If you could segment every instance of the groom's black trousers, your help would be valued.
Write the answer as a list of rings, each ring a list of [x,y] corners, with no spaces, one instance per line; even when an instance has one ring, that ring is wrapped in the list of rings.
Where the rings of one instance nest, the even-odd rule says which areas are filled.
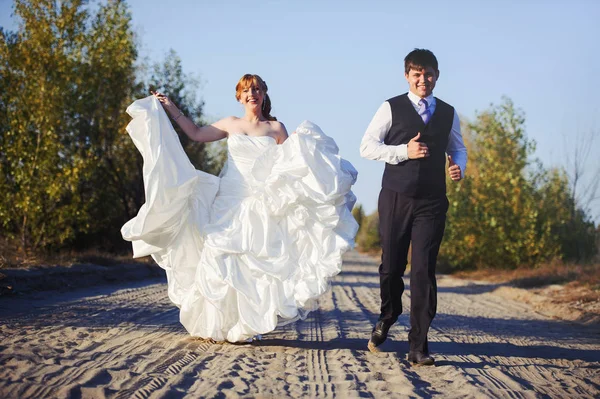
[[[410,322],[411,326],[408,337],[411,351],[429,352],[427,334],[431,323],[436,314],[437,300],[437,287],[435,273],[436,260],[444,232],[448,200],[445,196],[430,198],[418,198],[408,197],[386,188],[382,188],[378,204],[382,252],[382,262],[379,269],[380,278],[381,308],[380,319],[393,324],[402,312],[402,303],[401,299],[404,289],[402,277],[406,269],[409,246],[412,242],[410,280],[410,291],[411,299]]]

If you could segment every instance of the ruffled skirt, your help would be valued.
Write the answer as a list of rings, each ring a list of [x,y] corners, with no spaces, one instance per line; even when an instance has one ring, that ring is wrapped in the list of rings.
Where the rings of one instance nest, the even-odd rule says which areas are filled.
[[[133,119],[126,129],[145,160],[143,170],[146,202],[135,217],[122,227],[123,238],[132,242],[135,257],[151,255],[167,273],[169,298],[180,308],[180,321],[192,336],[235,342],[248,340],[257,335],[271,332],[279,325],[302,318],[316,306],[316,299],[329,288],[331,278],[341,271],[343,253],[353,247],[358,225],[350,213],[356,199],[350,190],[356,180],[357,172],[350,163],[340,158],[334,141],[322,133],[318,126],[306,121],[281,145],[270,145],[252,162],[244,180],[238,183],[246,188],[239,192],[226,188],[236,186],[224,175],[222,188],[220,178],[194,169],[184,152],[167,116],[156,99],[150,97],[134,102],[127,110]]]

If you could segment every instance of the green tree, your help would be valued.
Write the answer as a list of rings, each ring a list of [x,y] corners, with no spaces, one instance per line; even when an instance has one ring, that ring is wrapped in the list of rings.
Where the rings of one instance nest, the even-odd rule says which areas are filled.
[[[111,249],[129,246],[121,239],[119,231],[123,223],[135,215],[144,201],[141,157],[124,129],[130,120],[124,109],[135,99],[148,95],[148,79],[139,75],[144,64],[137,64],[137,50],[128,7],[124,1],[106,0],[91,8],[84,0],[51,1],[15,0],[13,13],[19,22],[17,32],[5,32],[0,28],[0,187],[0,232],[25,252],[66,248],[96,247]],[[195,100],[196,82],[183,73],[180,58],[172,51],[162,65],[154,67],[153,79],[167,85],[165,91],[198,123],[202,123],[202,102]],[[190,143],[181,135],[185,148],[196,166],[207,171],[217,171],[224,156],[218,146],[209,154],[204,146]]]
[[[199,127],[206,124],[203,118],[203,110],[204,102],[198,99],[196,95],[199,85],[199,81],[191,75],[184,73],[181,60],[175,51],[171,49],[167,54],[163,62],[153,64],[148,86],[148,92],[157,90],[168,96],[188,118],[194,121]],[[185,151],[194,166],[198,169],[208,173],[217,174],[223,166],[225,153],[223,146],[215,145],[209,147],[205,143],[192,142],[176,123],[173,124]]]
[[[525,264],[532,265],[543,259],[558,256],[558,251],[552,245],[552,238],[547,230],[538,226],[539,210],[534,200],[535,189],[527,175],[528,160],[535,148],[534,143],[526,138],[523,126],[524,117],[508,98],[501,103],[478,115],[475,123],[470,126],[474,140],[474,150],[470,155],[471,164],[469,168],[474,167],[477,171],[472,179],[468,177],[462,184],[456,185],[450,195],[451,202],[449,211],[446,241],[454,245],[444,247],[444,255],[454,258],[454,262],[469,266],[510,268]],[[466,244],[468,248],[456,248],[457,241]]]
[[[594,255],[597,245],[590,245],[594,234],[590,234],[595,228],[590,216],[592,212],[592,206],[600,197],[598,193],[600,186],[600,163],[594,155],[594,143],[598,137],[598,130],[591,130],[587,132],[579,132],[574,135],[568,135],[570,146],[566,146],[567,138],[565,138],[565,148],[569,148],[566,152],[566,173],[569,178],[569,188],[571,195],[568,208],[570,212],[570,217],[568,229],[570,233],[567,238],[569,242],[568,247],[565,251],[568,259],[573,259],[577,261],[585,261],[591,259]]]
[[[19,18],[19,30],[15,33],[0,31],[0,73],[2,84],[0,95],[0,112],[3,116],[0,128],[0,186],[4,190],[0,200],[0,216],[4,232],[7,236],[18,239],[22,250],[32,249],[60,244],[72,238],[77,232],[86,230],[89,226],[88,204],[79,195],[79,181],[85,178],[89,170],[90,159],[81,153],[68,151],[76,137],[70,118],[69,106],[75,98],[79,82],[76,74],[84,63],[85,53],[87,12],[83,7],[84,2],[75,0],[60,2],[15,0],[14,11]]]
[[[356,204],[352,210],[352,214],[359,226],[359,231],[363,224],[363,222],[365,218],[365,213],[363,208],[361,204]]]
[[[92,221],[87,229],[77,236],[75,244],[80,247],[94,246],[113,249],[115,244],[121,244],[119,230],[124,221],[134,216],[143,202],[143,185],[141,179],[141,161],[135,148],[125,131],[125,127],[131,118],[123,111],[140,93],[141,85],[137,82],[136,69],[137,49],[131,23],[131,16],[125,2],[111,0],[100,5],[86,33],[85,62],[76,73],[80,80],[76,93],[78,100],[72,102],[73,121],[77,139],[74,147],[70,148],[70,152],[83,154],[91,163],[87,177],[80,180],[80,192],[88,207],[88,214]]]
[[[375,252],[380,250],[379,218],[378,212],[375,212],[363,218],[362,221],[361,227],[357,235],[356,241],[360,250],[364,252]]]
[[[459,183],[448,182],[448,195],[450,203],[446,232],[440,258],[456,268],[482,267],[513,268],[520,266],[533,266],[555,258],[570,259],[573,233],[578,231],[577,240],[594,243],[593,225],[589,225],[582,211],[573,212],[574,206],[566,175],[558,170],[545,170],[539,163],[529,160],[536,145],[525,136],[523,113],[515,108],[512,102],[505,98],[500,105],[494,106],[478,115],[476,121],[464,129],[469,153],[469,165],[465,179]],[[586,246],[589,252],[596,251],[590,244]]]

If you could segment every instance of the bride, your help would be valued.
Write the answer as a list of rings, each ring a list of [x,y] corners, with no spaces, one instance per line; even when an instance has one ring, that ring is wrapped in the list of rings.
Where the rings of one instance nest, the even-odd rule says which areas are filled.
[[[271,105],[265,82],[257,75],[242,76],[236,87],[236,98],[246,110],[243,117],[227,117],[208,126],[198,127],[163,94],[156,92],[151,96],[135,101],[126,109],[132,118],[127,130],[144,159],[143,173],[146,201],[137,215],[123,226],[121,232],[125,240],[132,241],[134,257],[151,256],[167,273],[169,299],[180,308],[180,321],[192,336],[232,342],[249,341],[282,325],[305,317],[308,312],[316,308],[316,299],[329,288],[330,279],[341,271],[342,254],[353,246],[358,225],[350,213],[356,199],[350,190],[356,180],[357,172],[350,163],[338,156],[338,149],[334,141],[323,133],[318,126],[306,121],[289,138],[284,125],[270,115]],[[220,178],[197,170],[189,161],[164,110],[191,139],[200,142],[209,142],[227,138],[227,161]]]

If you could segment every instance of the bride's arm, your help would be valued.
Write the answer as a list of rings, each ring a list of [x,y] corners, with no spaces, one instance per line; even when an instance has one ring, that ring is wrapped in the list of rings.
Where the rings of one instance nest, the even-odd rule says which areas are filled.
[[[182,130],[191,140],[204,143],[220,140],[227,137],[228,126],[231,118],[225,118],[207,126],[197,126],[191,119],[184,115],[170,99],[164,95],[158,92],[151,92],[159,101],[166,111],[179,126]]]

